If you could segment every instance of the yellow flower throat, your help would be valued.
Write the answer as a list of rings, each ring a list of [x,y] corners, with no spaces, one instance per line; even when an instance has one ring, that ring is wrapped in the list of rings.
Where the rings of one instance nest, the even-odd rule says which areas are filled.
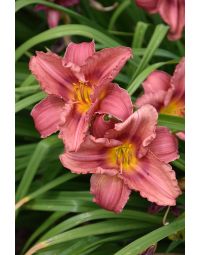
[[[180,101],[182,100],[177,101],[173,100],[174,101],[171,101],[168,105],[161,108],[160,111],[161,114],[165,114],[174,116],[183,117],[184,115],[184,102]]]
[[[90,107],[92,103],[90,96],[92,92],[92,88],[85,83],[81,81],[77,82],[79,83],[74,83],[73,86],[74,91],[73,92],[73,100],[77,105],[77,110],[81,113],[87,112]]]
[[[124,171],[125,171],[133,169],[137,163],[136,153],[135,146],[131,143],[125,143],[121,145],[110,149],[109,148],[108,155],[108,162],[114,167],[118,167],[118,168],[121,174],[123,170]]]

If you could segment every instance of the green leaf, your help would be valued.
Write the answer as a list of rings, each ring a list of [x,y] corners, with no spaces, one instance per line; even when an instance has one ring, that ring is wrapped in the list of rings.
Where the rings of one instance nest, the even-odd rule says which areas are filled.
[[[30,237],[27,241],[23,248],[22,252],[23,254],[26,249],[27,251],[27,249],[34,240],[46,230],[60,218],[64,216],[65,214],[66,216],[66,212],[54,212],[56,213],[52,213],[50,217],[40,225],[37,229]]]
[[[76,19],[76,20],[89,25],[90,23],[91,25],[91,21],[86,18],[85,17],[70,9],[64,7],[60,5],[53,3],[49,1],[39,0],[17,0],[15,4],[15,11],[17,12],[24,7],[29,5],[32,4],[42,4],[44,5],[60,11],[62,11],[67,14]]]
[[[172,165],[183,171],[185,171],[185,161],[184,160],[180,158],[181,159],[174,160],[176,161],[171,162]]]
[[[73,229],[58,235],[51,237],[51,238],[41,242],[37,244],[28,251],[27,254],[32,254],[37,251],[43,248],[51,246],[57,244],[65,242],[71,240],[89,236],[106,234],[107,233],[114,233],[123,231],[141,229],[141,223],[136,222],[134,222],[131,220],[107,220],[109,221],[91,224]],[[146,228],[150,226],[148,223],[142,223],[142,227],[145,228],[146,226]]]
[[[35,148],[37,144],[33,143],[35,144],[20,145],[16,146],[15,151],[15,156],[17,157],[26,156],[32,153]]]
[[[26,195],[30,187],[32,181],[42,161],[50,149],[50,148],[58,145],[59,143],[60,145],[60,140],[56,137],[55,136],[51,136],[51,137],[45,139],[39,142],[35,150],[34,151],[28,164],[22,179],[18,187],[16,194],[16,201],[18,201]]]
[[[125,210],[121,213],[119,214],[115,214],[112,212],[107,211],[100,209],[92,211],[86,213],[80,214],[64,221],[59,224],[46,233],[45,234],[40,240],[44,240],[51,237],[52,236],[59,234],[76,226],[84,223],[90,221],[100,219],[118,218],[121,219],[130,219],[134,220],[138,222],[147,222],[150,224],[156,225],[160,225],[162,221],[162,218],[142,212],[138,211],[129,210]]]
[[[16,205],[16,210],[20,208],[21,206],[35,198],[40,195],[58,186],[63,183],[76,177],[77,177],[77,175],[70,173],[69,173],[58,177],[45,185],[39,189],[38,189],[34,192],[21,199]]]
[[[130,0],[124,0],[116,9],[113,14],[111,18],[109,23],[108,30],[112,30],[116,22],[116,21],[121,14],[130,4],[131,3]]]
[[[55,211],[62,212],[74,212],[72,213],[86,212],[92,210],[94,210],[98,208],[98,206],[92,202],[84,202],[80,200],[76,200],[74,204],[74,200],[70,199],[67,199],[64,204],[60,204],[54,201],[43,200],[39,200],[33,201],[29,203],[24,206],[25,209],[37,211],[52,212],[57,212]],[[46,204],[46,205],[44,204],[45,202]]]
[[[150,41],[147,47],[144,55],[139,65],[134,74],[133,79],[144,70],[153,56],[155,52],[155,51],[160,45],[166,34],[167,34],[168,28],[167,26],[160,24],[162,25],[157,25],[152,36]]]
[[[35,103],[41,100],[45,97],[45,93],[43,92],[39,92],[35,94],[34,94],[23,99],[19,101],[15,104],[15,113],[16,113]]]
[[[101,43],[106,47],[112,47],[119,46],[119,43],[110,37],[103,33],[95,29],[88,26],[82,25],[76,25],[72,24],[74,25],[61,25],[51,29],[45,31],[33,37],[27,41],[17,48],[16,53],[16,60],[18,60],[27,50],[36,45],[43,42],[65,36],[70,36],[75,35],[84,36],[88,38],[93,39]]]
[[[20,171],[26,167],[27,163],[27,161],[31,160],[30,159],[30,156],[23,156],[25,157],[16,158],[15,163],[16,165],[15,170],[16,172]]]
[[[91,210],[98,209],[98,206],[94,203],[92,201],[92,196],[88,194],[85,198],[83,195],[77,197],[76,194],[78,192],[71,192],[71,195],[67,196],[68,197],[64,196],[63,198],[56,197],[58,196],[52,197],[53,196],[48,197],[44,197],[38,198],[32,201],[25,205],[25,208],[31,210],[47,211],[51,212],[55,211],[66,212],[86,212]]]
[[[35,81],[35,77],[31,74],[21,83],[20,87],[26,87],[30,85]]]
[[[64,175],[60,176],[48,183],[44,186],[32,193],[28,195],[29,199],[29,201],[44,193],[45,192],[58,186],[65,182],[75,178],[79,176],[77,174],[69,173],[65,173]]]
[[[183,229],[184,229],[184,218],[181,218],[165,226],[159,228],[147,234],[136,240],[122,249],[116,253],[114,254],[117,255],[137,255],[142,252],[150,246],[154,244],[172,234]]]
[[[174,131],[175,132],[180,131],[184,131],[185,129],[185,119],[180,117],[168,115],[163,114],[159,114],[158,122],[159,126],[165,126]]]
[[[164,49],[156,49],[154,53],[154,56],[163,57],[172,59],[176,59],[180,57],[179,56],[171,52]],[[135,56],[143,56],[145,54],[146,48],[136,48],[132,50],[134,51],[133,52]]]
[[[81,238],[81,240],[72,245],[67,249],[65,247],[65,255],[69,255],[73,254],[80,255],[87,254],[91,251],[93,251],[99,247],[103,244],[110,242],[121,240],[132,237],[136,235],[140,232],[141,232],[140,230],[136,230],[138,231],[134,233],[129,231],[121,234],[116,235],[112,235],[111,237],[104,238],[93,236],[95,237]],[[142,230],[143,233],[145,231],[143,230]]]
[[[154,56],[167,58],[174,59],[178,59],[179,57],[180,56],[170,51],[163,49],[159,48],[155,50]],[[136,56],[143,56],[145,54],[146,48],[134,48],[133,51],[133,55]],[[96,49],[99,50],[103,49],[104,47],[103,45],[97,44],[96,45]]]
[[[132,48],[134,51],[134,48],[138,48],[142,47],[142,46],[144,39],[145,34],[149,25],[149,24],[139,21],[136,26],[135,31],[133,38]]]
[[[184,56],[185,54],[185,47],[181,41],[179,40],[174,42],[176,43],[176,44],[179,51],[180,56]]]
[[[160,62],[149,66],[140,73],[129,85],[127,89],[128,93],[131,95],[137,90],[142,83],[147,77],[150,73],[159,68],[165,65],[178,63],[179,60],[172,60],[170,61],[164,62]]]
[[[26,86],[20,87],[15,89],[16,92],[21,94],[28,93],[32,94],[38,91],[39,89],[40,91],[40,89],[39,85],[32,85],[30,86]]]
[[[183,243],[183,240],[175,240],[171,242],[166,251],[166,253],[168,253],[172,251],[178,246],[182,243]]]
[[[133,34],[129,32],[118,31],[108,30],[109,34],[111,34],[121,36],[126,36],[124,37],[131,36],[131,38]]]

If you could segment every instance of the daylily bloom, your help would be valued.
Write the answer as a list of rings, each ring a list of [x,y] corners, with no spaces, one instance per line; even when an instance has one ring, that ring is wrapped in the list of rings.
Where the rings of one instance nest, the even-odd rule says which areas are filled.
[[[136,106],[139,107],[146,104],[151,104],[162,114],[172,115],[173,116],[184,117],[185,111],[185,60],[184,57],[176,67],[173,75],[172,76],[162,71],[156,71],[152,72],[144,82],[143,85],[144,90],[144,94],[136,100]],[[178,132],[177,135],[180,139],[184,139],[184,132]]]
[[[56,10],[41,4],[37,4],[39,5],[36,5],[35,10],[38,11],[42,10],[46,12],[47,19],[49,27],[52,28],[57,26],[60,20],[61,16],[61,12]],[[57,4],[65,7],[69,7],[77,4],[81,1],[79,0],[54,0],[50,2],[53,2]]]
[[[47,97],[34,107],[31,114],[34,119],[36,128],[40,133],[42,137],[46,137],[59,130],[60,130],[60,138],[63,139],[69,150],[77,150],[84,139],[88,130],[92,118],[95,113],[104,114],[110,114],[122,121],[126,119],[132,112],[132,102],[127,92],[116,84],[110,83],[117,75],[126,62],[131,56],[132,52],[130,48],[121,46],[113,48],[107,48],[95,53],[95,45],[93,41],[89,43],[79,43],[81,44],[70,43],[63,58],[51,52],[37,52],[37,56],[32,57],[29,66],[30,69],[40,83],[41,87],[48,95]]]
[[[136,2],[138,6],[143,8],[147,11],[152,14],[155,13],[159,13],[162,19],[170,26],[170,30],[168,36],[169,40],[176,40],[181,38],[183,29],[185,24],[185,0],[136,0]]]
[[[126,203],[132,190],[139,191],[141,195],[151,201],[163,206],[176,204],[176,198],[181,193],[174,172],[168,162],[172,161],[178,158],[177,142],[174,136],[170,133],[168,129],[164,127],[157,127],[157,122],[158,114],[155,108],[150,105],[145,105],[133,113],[123,122],[115,124],[113,129],[111,121],[108,125],[108,130],[103,124],[103,128],[105,132],[104,137],[97,138],[89,134],[77,152],[70,152],[66,149],[65,153],[59,157],[64,167],[70,169],[73,173],[82,174],[92,173],[91,182],[91,192],[94,196],[93,201],[109,211],[121,212]],[[102,116],[98,117],[96,125],[103,122]],[[100,136],[104,134],[98,131],[94,135]]]

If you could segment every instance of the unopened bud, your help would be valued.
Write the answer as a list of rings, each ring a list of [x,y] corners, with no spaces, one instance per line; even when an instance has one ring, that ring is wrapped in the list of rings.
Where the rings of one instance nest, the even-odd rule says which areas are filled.
[[[140,254],[141,255],[154,255],[157,247],[156,243],[155,245],[150,246],[150,247]]]

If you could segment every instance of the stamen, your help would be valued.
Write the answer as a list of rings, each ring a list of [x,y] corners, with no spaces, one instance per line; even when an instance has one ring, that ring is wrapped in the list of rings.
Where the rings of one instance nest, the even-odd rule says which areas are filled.
[[[131,144],[124,144],[124,145],[116,147],[114,150],[114,155],[115,161],[119,168],[120,173],[122,174],[122,171],[127,169],[134,163],[136,159],[134,153],[133,145]]]
[[[121,175],[125,171],[130,171],[134,170],[137,164],[138,160],[136,154],[136,147],[134,143],[130,142],[124,142],[122,145],[111,148],[108,150],[107,159],[107,163],[108,163],[110,167],[113,167],[117,169]]]
[[[92,88],[85,83],[81,81],[77,82],[79,83],[73,83],[74,88],[73,101],[73,102],[77,104],[77,108],[81,113],[86,112],[89,108],[92,102],[90,97],[92,90]]]

